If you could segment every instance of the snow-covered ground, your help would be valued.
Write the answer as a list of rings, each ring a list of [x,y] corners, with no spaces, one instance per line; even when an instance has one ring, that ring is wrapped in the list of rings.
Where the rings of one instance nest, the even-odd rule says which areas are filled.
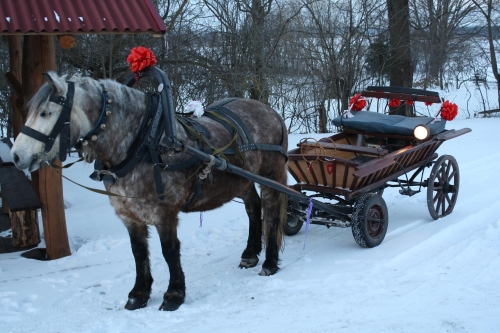
[[[272,277],[258,277],[259,267],[243,270],[237,268],[247,235],[247,225],[244,207],[239,203],[233,202],[217,210],[204,213],[201,229],[198,214],[182,214],[179,235],[182,245],[182,259],[187,285],[187,301],[175,312],[158,312],[169,279],[167,267],[161,254],[159,240],[153,229],[151,240],[151,257],[154,280],[152,296],[146,308],[132,312],[124,309],[128,293],[134,284],[135,268],[127,232],[109,204],[107,197],[87,191],[65,180],[66,217],[72,255],[58,260],[44,262],[22,258],[19,253],[0,254],[0,332],[232,332],[500,332],[500,154],[498,137],[500,118],[456,120],[448,123],[447,128],[471,128],[472,132],[444,143],[437,153],[454,155],[459,163],[461,177],[458,201],[453,214],[435,221],[428,214],[425,191],[412,197],[401,196],[396,189],[387,189],[384,194],[389,210],[389,229],[383,243],[376,248],[364,249],[355,243],[350,230],[312,225],[306,238],[303,228],[296,236],[286,238],[280,271]],[[94,187],[103,186],[90,180],[91,165],[79,165],[64,171],[65,175],[78,182]],[[290,147],[294,146],[305,135],[290,135]]]

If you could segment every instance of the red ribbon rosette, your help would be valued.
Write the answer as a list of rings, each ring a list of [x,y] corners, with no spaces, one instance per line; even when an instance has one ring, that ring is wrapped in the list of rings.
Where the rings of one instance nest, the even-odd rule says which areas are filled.
[[[412,100],[407,100],[406,103],[406,105],[411,106],[413,106],[414,105],[414,101]]]
[[[390,100],[389,105],[388,103],[389,107],[394,108],[398,108],[396,107],[400,106],[401,102],[399,99],[393,98],[395,99]]]
[[[366,100],[359,93],[350,98],[349,103],[351,110],[356,111],[361,111],[367,104]]]
[[[442,104],[440,115],[441,113],[441,118],[446,120],[449,121],[453,120],[457,115],[458,113],[458,106],[454,103],[452,103],[447,100]]]
[[[141,71],[147,67],[152,66],[156,64],[156,58],[153,52],[149,49],[143,46],[139,46],[132,49],[128,57],[127,56],[127,61],[129,64],[131,71],[137,75]]]
[[[427,106],[431,106],[434,104],[431,102],[425,102],[425,105]]]

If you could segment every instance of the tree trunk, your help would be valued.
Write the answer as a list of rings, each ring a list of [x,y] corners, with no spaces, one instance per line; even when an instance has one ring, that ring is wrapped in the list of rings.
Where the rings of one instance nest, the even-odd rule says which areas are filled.
[[[319,133],[328,133],[327,120],[327,112],[325,107],[325,103],[328,101],[323,101],[319,107],[318,109],[319,123]]]
[[[409,9],[408,0],[387,0],[389,23],[391,57],[390,86],[412,87],[413,73],[413,67],[411,51],[410,38]],[[409,110],[404,106],[391,110],[391,114],[410,115]]]

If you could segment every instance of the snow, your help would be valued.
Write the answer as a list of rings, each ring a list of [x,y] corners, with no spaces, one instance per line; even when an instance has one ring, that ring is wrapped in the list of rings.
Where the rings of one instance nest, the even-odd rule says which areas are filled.
[[[6,17],[7,22],[10,23],[11,19],[10,17]]]
[[[247,225],[244,208],[240,203],[232,202],[217,210],[204,213],[202,229],[199,214],[180,214],[179,237],[182,243],[182,260],[187,286],[187,301],[175,312],[157,311],[168,284],[168,270],[162,256],[156,231],[152,230],[150,252],[154,282],[151,298],[146,308],[131,312],[124,309],[128,293],[135,282],[135,267],[126,230],[114,213],[107,198],[64,180],[67,225],[72,255],[58,260],[44,262],[22,258],[19,253],[0,254],[0,332],[264,332],[497,332],[500,325],[500,202],[497,197],[500,178],[500,156],[497,131],[500,126],[500,118],[476,119],[448,121],[447,128],[471,128],[472,132],[446,142],[439,149],[437,153],[453,155],[458,161],[461,177],[458,201],[452,214],[434,222],[427,211],[425,190],[412,197],[400,196],[397,189],[386,189],[384,195],[389,211],[389,228],[384,242],[376,248],[364,249],[356,244],[349,229],[311,225],[307,235],[307,246],[303,249],[305,238],[304,227],[297,235],[286,238],[280,271],[272,277],[258,277],[259,267],[243,270],[237,268],[241,253],[246,245]],[[102,188],[101,184],[90,181],[91,165],[76,165],[64,171],[66,176],[86,186]],[[290,135],[290,148],[304,137],[323,135]]]
[[[60,23],[60,18],[57,12],[54,10],[53,12],[56,20],[57,20],[58,23]]]

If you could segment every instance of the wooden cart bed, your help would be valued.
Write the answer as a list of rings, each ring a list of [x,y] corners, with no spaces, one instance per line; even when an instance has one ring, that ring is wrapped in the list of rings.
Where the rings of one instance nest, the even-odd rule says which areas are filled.
[[[343,195],[347,201],[363,193],[382,187],[386,182],[394,179],[414,169],[424,166],[437,157],[436,151],[445,140],[464,134],[466,129],[457,131],[445,131],[433,136],[425,142],[418,142],[415,138],[408,136],[373,133],[344,128],[343,132],[318,141],[309,140],[299,143],[297,148],[289,151],[289,171],[297,183],[293,187],[297,190],[306,190]]]

